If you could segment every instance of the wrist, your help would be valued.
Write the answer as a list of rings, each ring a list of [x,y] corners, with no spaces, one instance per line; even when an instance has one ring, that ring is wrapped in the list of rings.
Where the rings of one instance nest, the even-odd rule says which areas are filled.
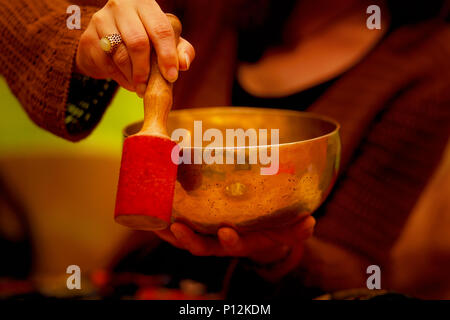
[[[281,263],[288,258],[292,251],[292,247],[288,246],[284,246],[274,252],[268,253],[267,250],[252,254],[248,256],[248,261],[256,267],[263,268],[270,268],[275,266]]]
[[[275,260],[262,262],[262,261],[252,258],[247,258],[247,266],[251,268],[257,272],[260,276],[271,282],[275,282],[278,281],[298,266],[300,262],[303,255],[304,249],[303,245],[297,245],[299,246],[289,247],[284,251],[284,255]]]

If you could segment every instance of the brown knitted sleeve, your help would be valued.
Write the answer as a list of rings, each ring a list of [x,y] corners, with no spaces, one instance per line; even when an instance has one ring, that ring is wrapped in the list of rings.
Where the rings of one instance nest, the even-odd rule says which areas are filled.
[[[17,97],[31,119],[39,126],[61,137],[74,141],[78,140],[86,136],[88,132],[73,135],[68,132],[65,125],[66,103],[73,70],[73,63],[79,38],[86,27],[92,14],[100,8],[106,1],[83,1],[47,0],[0,0],[0,72],[5,78],[13,94]],[[82,25],[82,30],[69,30],[66,25],[66,21],[69,16],[66,12],[68,6],[73,4],[80,4]]]

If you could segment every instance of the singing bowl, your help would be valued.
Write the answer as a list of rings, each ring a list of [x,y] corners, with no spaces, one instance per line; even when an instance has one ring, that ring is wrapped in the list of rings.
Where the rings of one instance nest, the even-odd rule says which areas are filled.
[[[200,158],[201,163],[183,163],[179,164],[173,204],[172,220],[185,223],[198,232],[209,234],[215,233],[219,227],[230,226],[241,232],[262,230],[289,225],[314,212],[326,198],[335,182],[339,166],[341,147],[339,133],[339,125],[336,121],[317,114],[278,109],[239,107],[212,107],[206,108],[176,110],[171,112],[168,119],[168,132],[170,137],[175,129],[183,128],[190,132],[191,145],[183,147],[181,155],[203,154],[211,142],[205,141],[200,136],[201,145],[194,145],[193,139],[198,132],[194,132],[194,121],[202,121],[202,133],[211,128],[219,129],[224,138],[224,146],[215,149],[213,155],[219,155],[223,149],[223,164],[218,161],[208,164]],[[268,142],[263,146],[260,142],[249,146],[249,138],[243,144],[230,147],[225,145],[226,129],[240,129],[255,129],[259,134],[261,129],[267,129]],[[259,160],[251,162],[249,157],[252,152],[271,150],[269,156],[278,152],[279,165],[276,174],[261,174],[261,168],[267,168],[269,164],[262,164]],[[138,122],[125,127],[124,137],[134,134],[141,128],[142,122]],[[270,134],[273,129],[279,129],[279,144],[270,144]],[[245,151],[245,163],[237,163],[237,154]],[[234,164],[226,163],[225,154],[234,156]]]

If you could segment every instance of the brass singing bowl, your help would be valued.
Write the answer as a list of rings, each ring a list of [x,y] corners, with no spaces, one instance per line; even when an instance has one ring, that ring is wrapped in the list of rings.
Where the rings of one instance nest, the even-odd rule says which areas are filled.
[[[185,128],[190,134],[190,146],[183,145],[181,156],[188,155],[192,162],[179,164],[174,196],[172,220],[183,222],[200,233],[215,233],[219,227],[230,226],[241,232],[253,231],[289,225],[314,212],[326,198],[335,182],[339,166],[341,148],[338,123],[326,117],[311,113],[277,109],[238,107],[213,107],[206,108],[175,110],[170,113],[168,121],[168,132],[170,137],[175,129]],[[268,137],[267,143],[261,140],[251,146],[248,138],[233,147],[226,146],[226,129],[254,129],[260,135]],[[223,144],[211,153],[211,148],[207,148],[211,141],[204,141],[202,134],[207,130],[213,128],[221,131],[223,138]],[[124,137],[134,134],[141,128],[142,121],[127,126],[124,131]],[[275,129],[279,129],[279,144],[270,144],[271,133]],[[194,133],[194,121],[201,121],[202,133]],[[269,150],[268,156],[273,156],[271,161],[261,162],[260,151],[263,155]],[[216,156],[216,162],[205,164],[206,154]],[[271,172],[276,174],[262,174],[262,169],[270,167],[270,163],[274,164]],[[233,157],[234,163],[227,162],[226,155]],[[274,158],[278,152],[278,169]],[[245,154],[238,163],[238,154]],[[197,135],[197,146],[193,143]],[[253,156],[257,155],[256,163]]]

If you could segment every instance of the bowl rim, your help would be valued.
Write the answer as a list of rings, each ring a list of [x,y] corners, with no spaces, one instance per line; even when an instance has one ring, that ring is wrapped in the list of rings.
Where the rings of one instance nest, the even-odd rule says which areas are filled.
[[[282,112],[287,115],[291,114],[308,118],[324,121],[334,125],[334,129],[328,133],[309,139],[283,143],[264,145],[241,146],[229,147],[197,147],[193,146],[185,148],[187,149],[198,150],[198,149],[205,150],[211,149],[228,150],[245,149],[271,147],[279,147],[307,143],[335,135],[340,136],[339,134],[341,126],[337,121],[330,117],[317,113],[306,111],[299,111],[290,109],[272,108],[267,108],[244,106],[213,106],[209,107],[200,107],[192,108],[188,107],[171,110],[169,114],[169,119],[173,113],[177,114],[190,113],[194,112],[197,113],[210,113],[211,111],[230,111],[234,113],[254,113],[255,110],[259,110],[268,113],[278,113]],[[132,126],[143,122],[143,120],[139,120],[129,124],[121,131],[124,138],[130,137],[129,136],[126,131]]]

